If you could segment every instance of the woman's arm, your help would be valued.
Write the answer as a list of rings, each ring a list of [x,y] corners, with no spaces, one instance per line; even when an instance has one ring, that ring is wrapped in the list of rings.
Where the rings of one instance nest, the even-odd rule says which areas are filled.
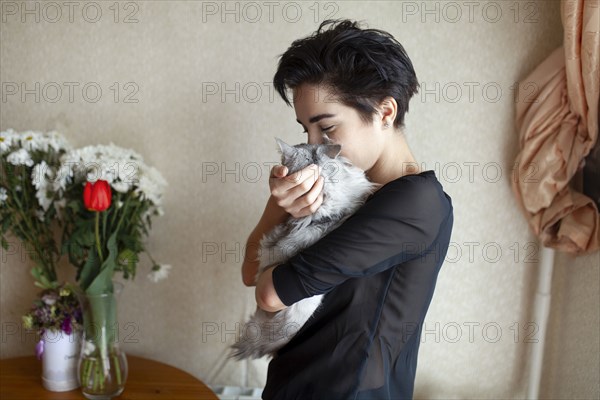
[[[272,267],[265,270],[258,278],[255,293],[255,297],[258,307],[268,312],[274,312],[279,311],[287,307],[280,299],[274,287],[273,282],[272,273],[275,268]]]
[[[272,167],[269,183],[271,194],[260,221],[250,235],[247,242],[242,267],[242,281],[247,286],[256,286],[255,278],[259,267],[258,252],[263,235],[268,232],[291,216],[298,218],[314,213],[324,200],[321,193],[323,186],[323,178],[319,179],[320,167],[312,165],[287,176],[287,167],[280,165]]]
[[[287,307],[304,298],[326,293],[349,278],[355,278],[373,275],[428,253],[437,262],[443,262],[449,238],[445,236],[449,234],[453,221],[451,198],[444,193],[440,184],[430,182],[424,177],[411,177],[378,190],[372,198],[343,223],[312,245],[296,254],[285,262],[273,267],[269,280],[279,300]],[[436,243],[437,238],[445,243]]]
[[[249,287],[258,285],[255,279],[259,266],[258,253],[260,241],[264,234],[272,230],[277,225],[283,222],[289,217],[288,213],[276,204],[276,199],[272,196],[270,196],[264,211],[257,225],[252,232],[249,237],[246,245],[244,258],[242,266],[242,278],[244,285]]]

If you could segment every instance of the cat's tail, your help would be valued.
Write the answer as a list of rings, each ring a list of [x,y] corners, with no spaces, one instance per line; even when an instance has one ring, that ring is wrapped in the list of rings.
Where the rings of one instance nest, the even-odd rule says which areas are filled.
[[[233,358],[239,361],[246,359],[253,359],[262,357],[260,349],[254,337],[253,337],[247,333],[252,331],[249,328],[258,326],[256,321],[258,316],[259,311],[258,308],[255,314],[238,330],[236,341],[234,344],[229,346],[230,352],[228,358]]]
[[[302,325],[289,320],[288,309],[272,313],[261,310],[257,310],[247,323],[245,323],[239,333],[238,339],[234,344],[230,346],[231,352],[229,357],[241,360],[249,358],[254,359],[266,356],[275,357],[277,351],[287,343],[296,333]]]
[[[257,359],[265,356],[269,356],[273,357],[274,354],[270,353],[264,353],[262,348],[254,346],[246,341],[239,341],[230,346],[230,352],[227,358],[233,358],[239,361],[246,359]]]
[[[229,347],[230,351],[228,358],[233,358],[239,361],[246,359],[251,359],[258,358],[255,353],[251,348],[247,346],[243,346],[241,342],[237,342]]]

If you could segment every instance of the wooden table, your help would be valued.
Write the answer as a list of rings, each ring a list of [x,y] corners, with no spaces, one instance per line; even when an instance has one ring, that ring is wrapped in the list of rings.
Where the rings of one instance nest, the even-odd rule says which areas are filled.
[[[128,368],[128,376],[123,393],[114,399],[127,400],[138,400],[167,399],[171,400],[186,399],[218,400],[217,396],[202,382],[188,373],[169,365],[155,361],[127,354]],[[42,362],[37,360],[35,356],[22,357],[0,360],[0,400],[34,400],[54,399],[58,400],[85,399],[80,388],[66,392],[52,392],[45,389],[42,385]]]

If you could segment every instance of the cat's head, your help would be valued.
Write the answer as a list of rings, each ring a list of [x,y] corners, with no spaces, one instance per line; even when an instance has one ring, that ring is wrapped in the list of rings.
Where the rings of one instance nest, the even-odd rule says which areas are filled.
[[[311,145],[304,143],[291,146],[280,139],[276,138],[282,157],[282,164],[288,168],[288,175],[298,171],[314,163],[322,168],[320,175],[324,178],[323,185],[323,202],[314,215],[306,217],[308,221],[335,218],[355,210],[377,186],[369,181],[363,170],[353,165],[350,160],[340,155],[342,147],[340,144],[333,144],[328,138],[324,138],[324,143]]]
[[[329,143],[317,144],[311,144],[303,143],[292,146],[289,145],[279,138],[275,138],[279,147],[282,156],[281,163],[288,168],[288,175],[300,170],[312,164],[316,164],[326,169],[329,161],[337,159],[341,151],[341,145]]]

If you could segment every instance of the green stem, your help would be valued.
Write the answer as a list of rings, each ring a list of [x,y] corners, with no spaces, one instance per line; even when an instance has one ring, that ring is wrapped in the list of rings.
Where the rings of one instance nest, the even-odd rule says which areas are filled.
[[[107,223],[108,211],[105,211],[101,214],[103,214],[102,231],[102,239],[103,243],[106,243],[107,238],[106,237],[106,227]]]
[[[99,382],[99,371],[101,367],[100,363],[96,364],[94,364],[93,373],[93,391],[97,391]]]
[[[103,391],[104,389],[105,380],[106,378],[104,374],[104,370],[102,370],[99,372],[99,376],[100,390]]]
[[[126,233],[131,234],[134,229],[136,229],[138,219],[142,223],[141,219],[138,215],[138,211],[142,205],[139,201],[134,206],[131,212],[128,214],[132,216],[132,217],[128,222],[127,227],[124,228]]]
[[[114,363],[116,376],[118,386],[119,384],[120,386],[122,381],[121,376],[120,367],[118,357],[115,355],[113,355],[113,359]]]
[[[79,379],[82,385],[84,386],[85,384],[85,371],[87,367],[87,359],[83,359],[80,369],[79,374]]]
[[[90,374],[92,369],[93,362],[94,361],[87,358],[85,358],[84,361],[84,365],[83,369],[81,382],[84,387],[88,387],[89,385]]]
[[[86,378],[85,383],[86,381],[86,387],[89,387],[90,383],[91,374],[95,363],[95,360],[93,360],[87,359],[88,362],[86,374]]]
[[[19,183],[21,187],[21,193],[25,194],[26,191],[25,178],[26,171],[25,166],[19,166],[18,168],[17,166],[19,173]],[[23,201],[26,207],[25,209],[28,209],[28,196],[23,196]]]
[[[118,232],[121,225],[123,221],[126,214],[127,208],[129,205],[129,203],[131,196],[129,195],[126,200],[125,203],[122,208],[123,208],[123,212],[121,216],[117,225],[117,227],[114,232]]]
[[[50,282],[56,281],[56,274],[54,270],[54,266],[52,260],[49,261],[45,259],[44,254],[36,237],[31,237],[27,232],[31,232],[32,234],[37,231],[32,227],[31,223],[28,218],[24,211],[22,203],[19,200],[15,193],[13,193],[13,198],[17,204],[21,220],[17,222],[20,231],[24,238],[31,243],[34,247],[36,252],[40,258],[42,266]],[[21,222],[25,223],[27,229],[23,229]]]
[[[16,203],[18,212],[21,218],[20,220],[15,217],[15,221],[18,226],[17,228],[22,239],[27,242],[31,243],[34,247],[46,276],[49,281],[56,281],[56,276],[54,272],[54,266],[50,260],[50,265],[45,258],[41,246],[38,242],[38,238],[30,236],[28,233],[34,234],[39,231],[32,226],[32,222],[28,217],[23,206],[23,205],[19,199],[19,195],[17,191],[12,189],[17,186],[13,184],[9,184],[7,178],[7,182],[2,184],[11,192],[9,197],[8,202],[14,201]],[[24,184],[24,175],[26,171],[22,168],[17,167],[6,172],[8,179],[8,175],[16,176],[19,175],[15,183],[21,186],[21,193],[25,193],[26,189],[27,189]],[[23,228],[22,223],[25,223],[27,229]],[[24,200],[27,201],[27,196],[24,196]]]
[[[88,368],[86,373],[85,388],[92,388],[93,382],[93,377],[92,373],[94,369],[94,360],[88,359]]]
[[[145,250],[144,250],[147,255],[150,259],[153,265],[157,265],[156,261],[153,258],[150,253],[146,248]]]
[[[99,230],[99,212],[96,212],[95,225],[95,229],[96,243],[98,252],[100,259],[100,264],[102,265],[104,261],[104,258],[102,252],[100,243]]]
[[[110,220],[110,225],[108,225],[112,228],[114,225],[114,223],[118,214],[119,214],[119,209],[117,206],[118,202],[120,201],[121,195],[118,193],[117,193],[114,200],[114,204],[115,204],[113,213],[112,214]]]

